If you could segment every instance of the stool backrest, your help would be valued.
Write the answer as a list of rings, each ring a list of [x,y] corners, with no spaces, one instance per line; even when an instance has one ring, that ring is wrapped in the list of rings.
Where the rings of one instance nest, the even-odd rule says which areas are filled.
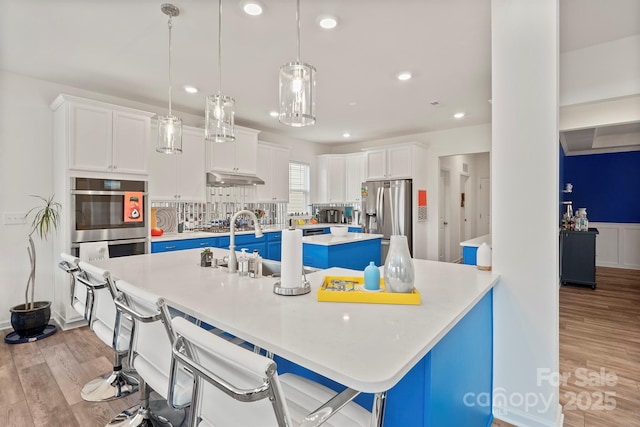
[[[171,350],[173,343],[173,336],[171,329],[170,320],[168,309],[162,314],[158,302],[160,296],[135,286],[123,280],[118,280],[116,284],[119,291],[124,295],[124,302],[130,309],[135,324],[130,346],[131,352],[131,364],[145,381],[159,394],[164,398],[168,397],[169,380],[171,365]],[[191,375],[186,375],[182,369],[180,379],[180,391],[169,404],[177,408],[188,405],[191,401],[192,379]],[[118,303],[123,303],[119,296]]]
[[[79,278],[82,283],[86,279],[96,287],[93,290],[93,297],[94,301],[93,306],[92,323],[97,321],[103,323],[105,328],[113,331],[115,326],[116,316],[116,308],[113,300],[113,296],[109,287],[110,273],[103,269],[86,262],[80,260],[79,267],[85,275],[85,278]],[[96,329],[92,324],[92,329]],[[108,345],[112,345],[109,341]]]
[[[92,301],[90,295],[86,286],[76,280],[76,276],[81,273],[78,265],[80,261],[80,259],[64,252],[60,254],[61,262],[59,263],[59,267],[71,275],[72,280],[71,282],[70,303],[73,309],[81,315],[82,315],[85,320],[90,321],[91,313],[92,312],[91,305]]]
[[[173,350],[173,370],[178,366],[185,366],[195,375],[196,387],[192,404],[192,426],[196,425],[199,418],[216,427],[251,426],[291,426],[291,421],[287,406],[278,378],[275,361],[234,344],[193,324],[182,318],[178,317],[172,319],[173,330],[177,337]]]

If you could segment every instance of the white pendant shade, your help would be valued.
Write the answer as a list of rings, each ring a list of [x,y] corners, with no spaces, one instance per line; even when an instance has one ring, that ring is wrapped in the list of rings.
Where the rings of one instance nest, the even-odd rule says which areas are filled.
[[[168,25],[169,31],[169,114],[166,116],[158,116],[158,135],[156,151],[160,153],[169,154],[182,154],[182,120],[172,114],[172,22],[172,18],[179,15],[180,11],[177,7],[171,4],[166,3],[161,6],[161,11],[169,17]]]
[[[168,116],[158,116],[158,144],[156,150],[158,152],[166,154],[182,154],[182,123],[181,119],[175,116],[170,115]]]
[[[279,121],[283,124],[295,127],[300,127],[314,124],[316,119],[315,112],[315,75],[316,71],[314,67],[303,63],[296,62],[285,64],[281,66],[279,76],[280,107],[279,112]]]
[[[296,127],[301,127],[315,124],[316,119],[315,112],[315,78],[316,70],[313,66],[300,62],[300,0],[297,0],[296,18],[297,30],[297,62],[287,63],[280,67],[279,80],[279,122],[286,125]]]
[[[221,143],[235,141],[234,130],[234,106],[235,102],[233,98],[219,94],[206,97],[205,140]]]
[[[234,130],[234,110],[235,100],[231,97],[222,95],[222,43],[221,39],[222,27],[222,0],[218,0],[219,11],[218,16],[218,67],[219,87],[217,95],[211,95],[206,97],[205,125],[205,140],[220,143],[231,142],[235,141]]]

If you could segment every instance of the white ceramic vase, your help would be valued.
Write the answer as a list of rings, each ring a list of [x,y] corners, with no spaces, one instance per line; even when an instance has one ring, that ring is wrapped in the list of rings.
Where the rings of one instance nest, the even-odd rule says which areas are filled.
[[[384,266],[384,276],[386,292],[408,293],[412,292],[414,288],[415,274],[414,267],[408,245],[407,237],[403,235],[392,235],[390,239],[390,246]]]

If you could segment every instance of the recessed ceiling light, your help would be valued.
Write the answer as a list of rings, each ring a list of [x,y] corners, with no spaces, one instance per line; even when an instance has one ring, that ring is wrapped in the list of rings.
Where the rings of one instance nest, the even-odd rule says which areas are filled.
[[[356,101],[352,101],[348,103],[348,106],[356,106],[357,104],[357,102]]]
[[[454,113],[454,118],[459,119],[463,118],[465,115],[465,113],[464,112]]]
[[[272,117],[278,117],[279,115],[280,114],[276,111],[272,111],[268,114]]]
[[[194,94],[198,92],[198,89],[192,86],[186,85],[185,87],[184,85],[184,90],[189,93],[192,94]]]
[[[351,136],[352,135],[348,132],[344,132],[346,133],[343,133],[343,137],[346,138],[350,138]]]
[[[324,15],[326,16],[320,16],[317,20],[318,25],[322,28],[325,29],[332,29],[336,27],[337,25],[337,18],[336,18],[332,16]]]
[[[398,74],[396,76],[398,80],[405,81],[411,79],[412,75],[410,72],[402,72]]]
[[[241,1],[242,10],[247,14],[252,16],[256,16],[261,15],[263,11],[263,7],[259,2],[253,1],[243,1],[242,3]]]

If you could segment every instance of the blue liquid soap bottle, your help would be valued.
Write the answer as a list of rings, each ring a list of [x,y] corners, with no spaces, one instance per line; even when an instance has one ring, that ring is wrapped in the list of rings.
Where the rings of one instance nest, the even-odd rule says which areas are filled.
[[[380,289],[380,273],[379,269],[372,260],[369,265],[364,269],[364,286],[365,290],[376,291]]]

